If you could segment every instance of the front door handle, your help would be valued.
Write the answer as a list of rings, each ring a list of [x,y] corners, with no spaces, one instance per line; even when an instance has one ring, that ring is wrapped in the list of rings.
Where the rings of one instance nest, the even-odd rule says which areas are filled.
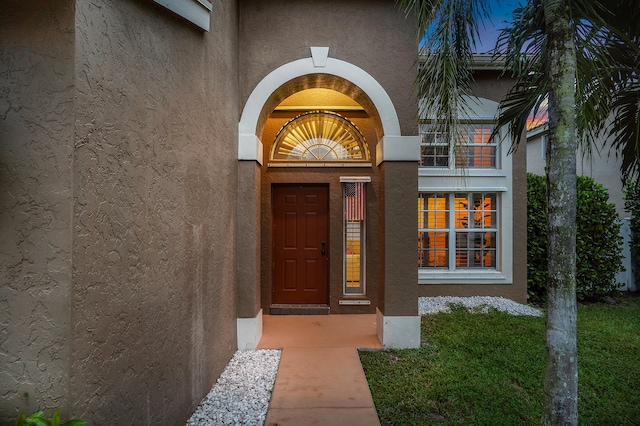
[[[321,254],[323,254],[323,256],[326,252],[326,248],[325,250],[326,244],[325,240],[324,242],[323,240],[321,244],[322,246]]]

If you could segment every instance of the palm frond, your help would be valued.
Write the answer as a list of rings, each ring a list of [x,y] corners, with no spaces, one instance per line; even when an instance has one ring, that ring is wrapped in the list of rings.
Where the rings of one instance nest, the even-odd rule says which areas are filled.
[[[479,23],[489,15],[489,0],[400,0],[399,5],[408,14],[413,13],[417,17],[420,37],[423,43],[421,47],[421,65],[418,70],[416,89],[420,99],[420,117],[427,117],[437,123],[440,132],[444,133],[449,140],[456,140],[452,136],[460,117],[465,115],[471,107],[465,101],[471,93],[473,48],[479,36]]]

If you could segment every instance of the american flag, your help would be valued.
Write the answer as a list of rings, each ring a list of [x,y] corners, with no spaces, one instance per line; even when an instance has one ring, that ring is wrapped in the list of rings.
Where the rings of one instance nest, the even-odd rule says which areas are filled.
[[[365,204],[366,200],[365,195],[365,182],[348,182],[344,184],[345,216],[346,220],[364,220],[365,214]]]

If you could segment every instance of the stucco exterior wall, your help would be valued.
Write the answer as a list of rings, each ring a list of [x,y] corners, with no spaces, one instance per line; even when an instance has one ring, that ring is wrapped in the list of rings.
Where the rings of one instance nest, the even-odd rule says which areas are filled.
[[[261,252],[260,247],[261,227],[259,194],[261,190],[261,177],[260,164],[255,161],[239,161],[238,178],[239,176],[238,191],[237,251],[241,254],[237,256],[237,306],[239,318],[254,318],[261,309],[260,275],[261,265]]]
[[[74,168],[74,227],[73,362],[71,368],[72,410],[84,413],[95,424],[176,424],[183,423],[204,394],[208,391],[236,349],[235,322],[235,193],[237,189],[237,124],[239,117],[237,98],[237,7],[234,1],[216,3],[212,16],[212,33],[202,33],[151,3],[95,1],[77,3],[76,57],[77,105]]]
[[[624,196],[621,175],[621,162],[616,156],[614,151],[609,152],[609,146],[605,146],[600,153],[593,150],[591,156],[586,155],[579,147],[577,153],[577,174],[590,177],[607,188],[610,202],[615,204],[617,213],[620,218],[630,217],[630,214],[624,210]],[[546,160],[542,155],[542,135],[547,134],[546,129],[527,140],[526,148],[527,154],[527,172],[545,176]]]
[[[34,411],[39,408],[67,407],[70,341],[71,241],[73,125],[73,68],[74,8],[73,1],[32,1],[11,0],[3,2],[0,19],[0,424],[13,424],[19,410]]]
[[[417,210],[416,206],[418,178],[418,171],[417,162],[386,161],[380,167],[380,184],[384,197],[379,200],[379,205],[381,220],[379,230],[380,236],[379,243],[381,255],[378,266],[380,279],[378,291],[380,300],[379,309],[384,316],[416,316],[418,308],[417,304],[418,274],[416,262],[416,238]]]
[[[0,424],[12,423],[19,410],[62,408],[63,415],[81,416],[91,424],[183,424],[220,374],[236,348],[236,227],[238,88],[238,7],[235,1],[215,2],[210,33],[204,33],[151,2],[95,0],[77,2],[53,0],[28,2],[4,1],[0,22],[0,189],[0,313],[1,319]]]
[[[417,33],[411,30],[412,20],[407,20],[394,1],[386,0],[365,0],[353,1],[331,0],[319,2],[282,0],[269,1],[247,0],[240,3],[240,39],[242,48],[240,54],[240,65],[241,103],[245,103],[252,90],[265,76],[282,65],[303,58],[310,58],[310,47],[315,46],[329,47],[329,57],[343,60],[363,69],[379,82],[389,94],[397,112],[403,135],[417,135],[417,109],[411,91],[414,73],[413,67],[417,53]]]

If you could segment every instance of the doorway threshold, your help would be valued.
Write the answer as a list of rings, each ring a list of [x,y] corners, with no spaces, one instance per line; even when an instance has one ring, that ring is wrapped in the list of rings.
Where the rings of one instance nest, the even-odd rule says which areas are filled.
[[[330,310],[329,305],[323,304],[272,304],[270,307],[270,315],[329,315]]]

